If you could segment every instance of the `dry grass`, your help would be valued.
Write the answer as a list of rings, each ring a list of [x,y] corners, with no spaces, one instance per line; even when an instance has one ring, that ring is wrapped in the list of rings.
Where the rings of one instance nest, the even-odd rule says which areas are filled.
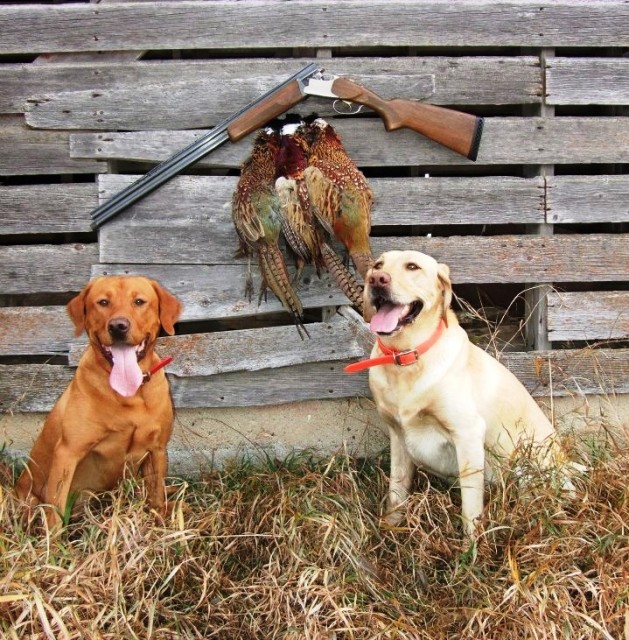
[[[610,439],[588,446],[585,456],[592,470],[579,484],[579,499],[563,502],[552,478],[532,468],[526,472],[528,491],[508,470],[487,495],[488,505],[475,562],[461,535],[459,493],[420,476],[404,527],[384,529],[378,519],[386,485],[386,460],[359,461],[340,454],[323,463],[302,455],[280,463],[238,464],[210,475],[202,482],[181,486],[168,521],[158,526],[143,506],[140,489],[131,482],[101,501],[93,501],[58,536],[47,535],[37,512],[29,523],[21,523],[19,507],[4,487],[0,501],[0,633],[6,638],[117,638],[333,639],[350,638],[501,639],[629,639],[629,452]]]

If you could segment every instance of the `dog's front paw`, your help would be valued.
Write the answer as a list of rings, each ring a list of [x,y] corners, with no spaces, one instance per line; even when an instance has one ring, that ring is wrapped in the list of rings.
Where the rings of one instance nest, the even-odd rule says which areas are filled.
[[[51,505],[47,505],[45,509],[45,515],[47,523],[48,528],[51,533],[56,533],[62,530],[64,523],[59,511],[58,508]]]
[[[387,526],[394,527],[398,526],[404,519],[404,514],[403,509],[397,508],[389,511],[384,515],[382,519],[383,523]]]

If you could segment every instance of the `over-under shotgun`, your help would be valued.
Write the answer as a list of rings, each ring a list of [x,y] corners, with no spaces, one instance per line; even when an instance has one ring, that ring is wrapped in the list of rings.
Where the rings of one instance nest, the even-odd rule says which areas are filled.
[[[328,74],[317,65],[311,63],[279,85],[226,119],[195,141],[155,167],[146,174],[92,211],[92,227],[96,229],[117,214],[211,152],[228,140],[234,143],[290,109],[310,95],[331,98],[372,108],[382,119],[387,131],[403,128],[411,129],[440,144],[472,160],[476,160],[483,127],[483,119],[469,114],[412,100],[398,98],[386,100],[362,86],[346,78]]]

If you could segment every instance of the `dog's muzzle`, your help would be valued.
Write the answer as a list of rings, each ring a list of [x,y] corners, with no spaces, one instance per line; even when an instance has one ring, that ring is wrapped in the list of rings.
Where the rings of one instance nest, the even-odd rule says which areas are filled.
[[[412,323],[421,312],[424,306],[423,301],[418,299],[408,304],[400,304],[391,298],[388,288],[380,287],[373,287],[370,293],[370,301],[376,312],[372,317],[370,323],[370,327],[372,331],[380,335],[389,335],[400,329],[404,326]]]

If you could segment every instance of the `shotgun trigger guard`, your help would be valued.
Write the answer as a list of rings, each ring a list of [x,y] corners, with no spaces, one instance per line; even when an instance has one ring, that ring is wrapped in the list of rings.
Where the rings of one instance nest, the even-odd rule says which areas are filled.
[[[364,106],[345,100],[338,99],[333,102],[332,106],[335,113],[342,115],[355,115],[361,112]]]

